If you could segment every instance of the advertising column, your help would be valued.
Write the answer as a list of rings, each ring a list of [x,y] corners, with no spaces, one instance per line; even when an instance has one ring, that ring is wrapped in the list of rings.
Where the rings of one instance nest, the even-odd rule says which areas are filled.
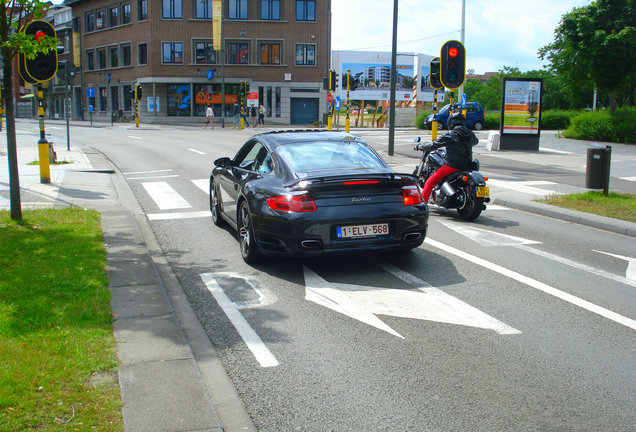
[[[502,103],[500,129],[501,136],[500,145],[500,150],[530,150],[539,151],[541,117],[542,80],[538,78],[504,78],[502,89]]]

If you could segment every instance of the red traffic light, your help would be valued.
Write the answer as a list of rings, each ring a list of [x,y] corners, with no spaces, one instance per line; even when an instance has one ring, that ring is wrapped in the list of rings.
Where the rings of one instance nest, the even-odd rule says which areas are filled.
[[[42,42],[46,35],[43,30],[38,30],[35,34],[35,38],[37,42]]]
[[[450,57],[452,58],[456,57],[459,53],[458,49],[455,47],[451,47],[448,51],[449,58]]]

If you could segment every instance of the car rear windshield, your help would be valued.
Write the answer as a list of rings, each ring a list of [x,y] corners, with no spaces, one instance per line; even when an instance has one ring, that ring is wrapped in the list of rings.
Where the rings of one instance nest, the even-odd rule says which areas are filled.
[[[339,141],[325,141],[323,142],[309,142],[286,144],[278,147],[277,152],[293,171],[297,173],[308,173],[314,171],[338,171],[356,169],[366,169],[387,168],[379,157],[363,143],[352,141],[343,142]]]

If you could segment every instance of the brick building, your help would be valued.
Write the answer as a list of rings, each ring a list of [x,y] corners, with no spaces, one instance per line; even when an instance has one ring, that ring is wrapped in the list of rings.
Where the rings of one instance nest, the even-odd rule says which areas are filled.
[[[135,108],[130,96],[136,84],[143,85],[143,97],[139,104],[139,113],[142,123],[199,120],[204,116],[206,103],[212,103],[217,117],[222,113],[222,82],[225,86],[226,102],[225,107],[226,119],[232,116],[239,82],[246,81],[250,84],[250,91],[267,110],[266,123],[291,124],[309,124],[318,120],[320,112],[326,110],[322,79],[329,69],[331,8],[329,0],[222,0],[223,20],[223,38],[222,51],[213,50],[212,5],[217,0],[65,0],[64,5],[71,7],[75,31],[79,32],[79,49],[81,53],[81,70],[75,78],[73,96],[74,118],[109,119],[113,111],[116,118],[130,118]]]

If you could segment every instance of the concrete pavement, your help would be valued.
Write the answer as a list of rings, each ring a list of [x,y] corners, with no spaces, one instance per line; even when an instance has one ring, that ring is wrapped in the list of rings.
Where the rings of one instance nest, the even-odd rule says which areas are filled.
[[[119,379],[123,404],[123,417],[126,431],[178,432],[183,431],[256,431],[214,348],[192,310],[153,233],[146,217],[122,175],[104,155],[90,147],[74,145],[68,152],[64,143],[54,143],[59,160],[73,163],[51,166],[51,184],[40,184],[38,165],[27,165],[37,159],[37,136],[33,130],[17,130],[18,154],[22,204],[23,209],[50,207],[57,208],[71,206],[100,210],[106,247],[117,353],[120,360]],[[636,224],[536,203],[531,184],[525,192],[494,184],[490,186],[493,203],[636,237]],[[9,209],[8,167],[6,151],[0,151],[0,209]],[[389,157],[385,151],[383,155],[398,172],[411,172],[418,160],[403,151]],[[523,153],[506,152],[505,159],[522,161],[529,156]],[[555,184],[565,193],[584,191],[581,187]],[[0,135],[6,144],[6,129]]]

